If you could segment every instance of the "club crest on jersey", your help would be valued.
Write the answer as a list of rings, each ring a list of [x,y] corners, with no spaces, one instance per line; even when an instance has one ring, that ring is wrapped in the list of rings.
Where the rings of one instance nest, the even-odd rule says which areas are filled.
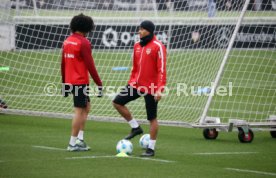
[[[146,54],[149,55],[151,53],[151,49],[149,48],[146,49]]]

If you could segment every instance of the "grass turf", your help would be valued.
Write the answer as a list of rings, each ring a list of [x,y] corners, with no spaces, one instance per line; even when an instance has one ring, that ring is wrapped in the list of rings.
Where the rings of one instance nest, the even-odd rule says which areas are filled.
[[[237,139],[237,133],[220,133],[217,140],[204,140],[200,130],[194,129],[161,126],[158,139],[155,160],[145,160],[133,158],[128,158],[102,157],[87,159],[67,159],[73,157],[111,156],[116,154],[115,144],[129,132],[129,126],[125,124],[88,121],[85,136],[86,142],[93,148],[88,152],[81,152],[71,153],[64,150],[51,150],[32,147],[35,146],[44,146],[65,149],[68,143],[70,132],[71,120],[54,119],[24,116],[8,115],[1,114],[0,117],[0,177],[26,177],[30,178],[35,177],[138,177],[175,177],[249,177],[269,176],[268,173],[276,174],[275,162],[276,154],[276,141],[266,132],[255,132],[256,140],[250,144],[241,144]],[[139,138],[134,138],[132,142],[134,146],[134,151],[132,157],[138,157],[144,151],[138,147],[138,142]],[[232,171],[226,168],[231,168],[243,170],[260,171],[256,173]],[[222,154],[201,155],[196,153],[226,153]],[[143,125],[144,129],[147,133],[148,125]],[[168,160],[174,162],[161,162],[157,160]],[[239,151],[241,154],[234,154]]]

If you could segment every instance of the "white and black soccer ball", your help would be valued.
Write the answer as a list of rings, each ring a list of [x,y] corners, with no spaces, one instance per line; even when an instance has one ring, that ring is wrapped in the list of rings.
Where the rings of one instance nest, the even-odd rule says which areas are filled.
[[[140,147],[144,149],[147,149],[149,145],[150,135],[151,134],[145,134],[140,138],[139,143]]]
[[[124,140],[120,140],[117,144],[116,149],[117,153],[122,153],[122,152],[127,154],[129,155],[131,154],[133,150],[133,146],[131,142],[128,140],[122,139]]]

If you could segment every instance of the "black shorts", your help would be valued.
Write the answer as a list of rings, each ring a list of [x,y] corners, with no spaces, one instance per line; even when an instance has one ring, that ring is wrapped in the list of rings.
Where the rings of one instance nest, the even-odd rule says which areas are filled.
[[[150,120],[157,118],[157,108],[158,102],[156,101],[155,100],[153,95],[149,94],[142,93],[138,91],[134,88],[128,85],[115,97],[116,98],[112,101],[115,103],[123,106],[129,102],[135,100],[140,97],[143,96],[144,96],[145,104],[147,115],[147,119]]]
[[[73,97],[74,107],[84,108],[86,107],[88,102],[90,102],[89,93],[89,85],[73,85],[73,87],[72,91]]]

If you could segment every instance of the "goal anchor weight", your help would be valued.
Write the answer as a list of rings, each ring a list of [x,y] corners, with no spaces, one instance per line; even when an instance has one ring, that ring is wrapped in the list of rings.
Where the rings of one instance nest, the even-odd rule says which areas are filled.
[[[276,138],[276,128],[274,125],[272,128],[271,126],[270,133],[272,138]],[[266,120],[271,123],[276,123],[276,115],[272,115]]]
[[[207,128],[203,130],[203,134],[204,138],[208,140],[212,140],[216,139],[218,135],[218,130],[217,132],[216,128],[212,128],[212,129]]]
[[[229,125],[225,125],[220,123],[220,118],[216,117],[207,117],[205,120],[206,127],[203,130],[203,135],[205,139],[209,140],[213,140],[217,138],[218,134],[218,130],[223,130],[229,132],[233,131],[233,127],[237,127],[238,129],[238,138],[241,143],[250,143],[252,142],[254,138],[254,134],[252,130],[250,129],[248,124],[245,120],[231,119],[229,121]]]
[[[200,124],[196,124],[192,125],[192,127],[197,128],[202,128],[203,130],[203,134],[204,138],[209,140],[212,139],[216,139],[218,135],[218,131],[221,131],[232,132],[236,127],[235,132],[237,129],[238,133],[238,138],[241,143],[250,143],[252,142],[254,138],[254,134],[252,129],[250,128],[255,128],[257,132],[258,130],[262,131],[265,130],[270,131],[270,133],[272,138],[276,138],[276,116],[274,115],[270,115],[268,119],[267,117],[267,122],[249,122],[245,120],[235,119],[229,119],[228,123],[222,123],[220,122],[220,118],[216,117],[209,117],[207,116],[204,123]]]
[[[270,131],[271,136],[272,138],[276,138],[276,131]],[[276,129],[276,127],[272,128],[275,129]]]
[[[238,138],[241,143],[250,143],[252,142],[254,138],[254,134],[252,130],[251,129],[250,130],[248,126],[244,126],[242,127],[238,127]]]
[[[203,129],[203,135],[205,139],[210,140],[215,140],[217,138],[218,134],[218,130],[215,128],[207,128]],[[205,120],[206,123],[213,124],[211,123],[216,124],[220,124],[220,118],[216,117],[207,117]]]

